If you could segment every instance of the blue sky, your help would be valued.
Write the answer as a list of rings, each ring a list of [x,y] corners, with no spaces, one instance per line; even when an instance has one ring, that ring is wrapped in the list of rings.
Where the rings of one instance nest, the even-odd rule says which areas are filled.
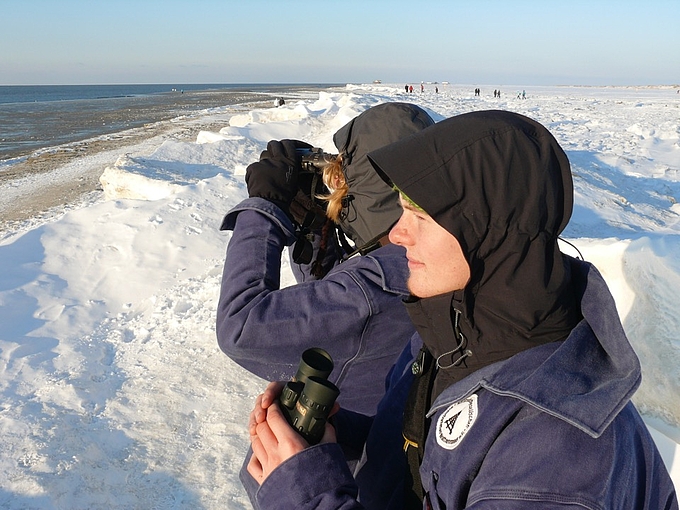
[[[680,0],[428,0],[346,0],[340,1],[188,0],[3,0],[0,36],[0,85],[23,84],[195,83],[336,83],[369,82],[377,78],[387,83],[431,81],[491,85],[639,85],[680,83]]]

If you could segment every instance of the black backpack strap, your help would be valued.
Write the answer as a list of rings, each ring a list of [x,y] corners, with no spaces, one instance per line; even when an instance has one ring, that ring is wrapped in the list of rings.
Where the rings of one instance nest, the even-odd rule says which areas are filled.
[[[431,403],[430,397],[436,371],[436,365],[432,356],[424,345],[420,351],[418,356],[412,367],[415,378],[410,390],[405,407],[403,425],[404,449],[409,469],[405,483],[405,509],[422,509],[423,505],[424,492],[420,476],[419,469],[423,459],[425,442],[429,425],[429,420],[426,415]]]

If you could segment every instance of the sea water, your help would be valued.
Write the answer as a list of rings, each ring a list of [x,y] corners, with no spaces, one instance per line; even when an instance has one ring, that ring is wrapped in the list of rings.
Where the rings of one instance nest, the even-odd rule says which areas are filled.
[[[196,84],[182,85],[149,84],[145,85],[70,85],[48,86],[0,86],[0,161],[28,154],[38,149],[60,145],[142,126],[146,124],[172,118],[192,112],[209,108],[261,101],[271,101],[273,96],[285,96],[293,91],[326,88],[333,84],[289,85],[263,84]]]

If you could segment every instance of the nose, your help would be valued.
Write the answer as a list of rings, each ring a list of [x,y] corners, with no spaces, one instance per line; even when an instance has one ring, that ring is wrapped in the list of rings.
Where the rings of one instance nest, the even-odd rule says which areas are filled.
[[[405,224],[404,213],[402,215],[396,224],[394,225],[389,234],[389,238],[390,242],[397,245],[406,246],[408,239],[408,232]]]

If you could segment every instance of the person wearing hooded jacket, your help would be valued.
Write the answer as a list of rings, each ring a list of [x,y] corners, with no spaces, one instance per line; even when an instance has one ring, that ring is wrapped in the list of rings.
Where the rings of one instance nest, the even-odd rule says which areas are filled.
[[[294,197],[299,195],[296,179],[301,168],[295,154],[297,148],[310,146],[302,142],[283,140],[269,142],[264,158],[248,167],[246,175],[249,197],[227,213],[221,229],[232,231],[225,262],[217,313],[217,338],[222,351],[247,370],[265,379],[288,379],[295,374],[302,353],[306,348],[317,347],[326,350],[333,359],[335,367],[329,378],[340,390],[339,402],[348,409],[371,416],[384,392],[383,380],[402,348],[391,340],[392,333],[407,339],[415,331],[400,301],[407,294],[406,281],[408,272],[404,249],[388,243],[364,256],[352,257],[343,262],[336,250],[329,249],[324,262],[325,267],[335,266],[321,279],[309,275],[309,265],[294,265],[299,284],[280,289],[280,266],[283,249],[296,243],[296,224],[290,214]],[[380,178],[366,158],[368,152],[419,131],[435,123],[421,107],[405,103],[384,103],[366,110],[334,134],[334,142],[342,159],[342,168],[349,193],[339,220],[343,232],[360,248],[381,238],[385,241],[389,230],[401,213],[397,193]]]
[[[246,471],[259,483],[248,494],[259,509],[440,508],[678,509],[677,495],[657,449],[631,399],[641,380],[640,364],[625,335],[610,292],[595,266],[560,253],[557,240],[572,214],[573,187],[568,157],[545,127],[519,114],[499,111],[482,111],[456,116],[368,155],[377,170],[400,190],[404,213],[389,235],[392,242],[406,248],[410,273],[406,306],[417,331],[390,373],[388,387],[367,434],[353,425],[351,416],[340,409],[321,443],[310,447],[286,422],[274,401],[282,385],[272,382],[258,400],[248,422],[253,453]],[[352,474],[338,446],[348,441],[364,441],[364,455]]]

